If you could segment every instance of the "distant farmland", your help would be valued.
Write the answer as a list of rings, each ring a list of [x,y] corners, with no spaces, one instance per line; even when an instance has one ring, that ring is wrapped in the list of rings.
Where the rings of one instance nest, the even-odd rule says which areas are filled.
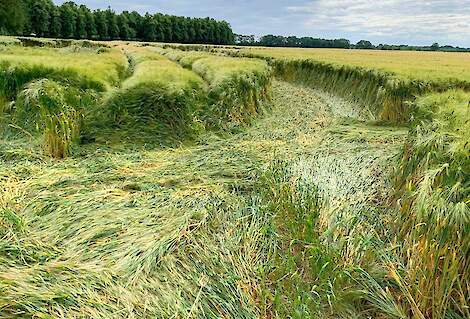
[[[463,53],[370,51],[366,50],[260,48],[111,41],[107,42],[30,38],[0,37],[0,318],[470,318],[470,257],[470,54]]]
[[[468,65],[470,62],[470,55],[466,53],[434,52],[400,51],[358,50],[326,49],[307,49],[285,48],[249,48],[241,50],[247,53],[258,54],[269,57],[280,58],[311,59],[322,62],[353,66],[365,68],[377,69],[386,72],[391,72],[399,76],[412,80],[425,80],[429,81],[450,80],[470,81],[470,72]]]

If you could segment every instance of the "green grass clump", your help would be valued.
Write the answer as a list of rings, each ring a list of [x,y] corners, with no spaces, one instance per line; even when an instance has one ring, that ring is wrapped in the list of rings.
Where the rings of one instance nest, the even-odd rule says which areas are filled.
[[[176,61],[184,67],[190,69],[201,76],[209,85],[207,94],[209,99],[208,105],[204,111],[204,120],[209,126],[216,127],[227,127],[227,123],[234,125],[244,124],[248,122],[257,115],[262,113],[263,109],[262,105],[264,101],[269,100],[269,92],[272,75],[270,67],[263,60],[251,59],[233,58],[210,54],[209,52],[194,51],[183,49],[178,46],[171,49],[163,50],[164,54],[172,60]]]
[[[191,71],[183,69],[182,67],[160,55],[153,53],[138,54],[134,52],[133,56],[137,62],[133,75],[124,82],[121,89],[111,92],[105,103],[113,122],[119,125],[145,123],[152,123],[165,130],[173,131],[177,133],[184,133],[191,129],[195,115],[204,85],[203,80]]]
[[[129,45],[121,45],[120,47],[126,52],[127,56],[133,59],[133,60],[136,64],[147,61],[160,61],[165,60],[167,59],[163,56],[162,52],[156,49],[154,50],[150,50],[149,48]]]
[[[303,155],[293,159],[275,161],[262,176],[260,189],[271,213],[280,243],[268,268],[263,304],[273,305],[269,312],[281,317],[337,317],[351,318],[365,316],[376,318],[468,318],[470,230],[469,221],[470,186],[469,127],[470,112],[469,108],[470,94],[460,91],[449,91],[444,93],[433,93],[418,98],[409,135],[400,158],[399,153],[400,145],[406,136],[406,131],[391,127],[374,126],[345,121],[327,128],[327,136],[320,136],[323,146],[316,148],[313,155]],[[394,192],[398,208],[389,199]],[[388,177],[394,178],[394,191]],[[386,169],[397,166],[396,173]]]
[[[43,147],[46,152],[53,157],[58,158],[63,158],[70,155],[73,146],[77,141],[80,135],[80,128],[83,115],[83,109],[90,107],[93,102],[93,97],[89,93],[83,92],[73,87],[61,85],[51,80],[44,79],[29,83],[26,87],[19,95],[15,105],[14,115],[18,124],[22,126],[26,131],[35,132],[40,132],[43,137]]]
[[[328,128],[322,144],[298,156],[274,160],[261,174],[259,189],[267,209],[271,212],[277,241],[276,249],[266,267],[263,304],[272,305],[266,315],[281,318],[359,318],[363,316],[374,318],[406,318],[405,312],[388,289],[387,272],[382,264],[382,255],[387,252],[386,238],[390,210],[375,206],[383,200],[387,186],[382,180],[386,174],[380,176],[398,148],[386,139],[378,144],[383,144],[385,148],[374,146],[377,138],[388,131],[376,132],[373,126],[363,126],[363,132],[353,139],[338,132],[339,127]],[[394,132],[389,134],[404,137],[403,133]],[[351,128],[346,123],[342,128]]]
[[[243,59],[214,56],[204,58],[199,56],[191,65],[193,71],[197,73],[209,83],[209,89],[208,93],[209,101],[209,105],[205,111],[206,115],[206,121],[212,125],[218,127],[225,127],[227,122],[237,124],[242,124],[248,122],[257,115],[262,113],[262,103],[269,99],[269,92],[271,81],[271,71],[268,65],[261,60]]]
[[[125,81],[122,86],[124,88],[129,88],[144,83],[152,82],[162,84],[162,85],[167,84],[176,88],[184,88],[188,87],[194,90],[200,88],[203,83],[200,77],[193,73],[180,67],[176,64],[162,56],[154,54],[153,55],[159,58],[154,57],[152,60],[145,59],[141,64],[137,59],[138,64],[132,77]]]
[[[450,91],[425,95],[417,99],[417,108],[409,138],[404,148],[400,165],[396,172],[396,191],[400,206],[400,214],[397,220],[397,241],[402,264],[398,266],[391,266],[391,272],[400,288],[407,292],[404,299],[414,316],[423,318],[470,317],[469,291],[470,283],[470,196],[470,94],[459,91]]]

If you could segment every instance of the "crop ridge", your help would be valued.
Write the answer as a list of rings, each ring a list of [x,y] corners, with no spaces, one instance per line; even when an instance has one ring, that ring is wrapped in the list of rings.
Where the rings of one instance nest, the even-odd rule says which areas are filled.
[[[269,95],[272,75],[271,70],[266,63],[258,59],[234,58],[197,51],[187,51],[171,49],[156,49],[161,52],[184,67],[192,70],[203,78],[208,84],[208,101],[205,112],[207,121],[209,126],[222,128],[226,126],[224,123],[228,122],[237,125],[249,124],[252,119],[264,112],[263,108],[269,103],[270,96]]]

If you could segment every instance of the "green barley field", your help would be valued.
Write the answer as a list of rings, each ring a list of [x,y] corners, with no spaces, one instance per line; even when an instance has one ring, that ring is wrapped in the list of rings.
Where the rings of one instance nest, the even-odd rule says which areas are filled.
[[[35,45],[26,46],[14,37],[0,37],[0,318],[373,318],[470,319],[470,55],[466,53],[261,48],[129,42],[71,41],[58,47],[53,40],[34,40]]]

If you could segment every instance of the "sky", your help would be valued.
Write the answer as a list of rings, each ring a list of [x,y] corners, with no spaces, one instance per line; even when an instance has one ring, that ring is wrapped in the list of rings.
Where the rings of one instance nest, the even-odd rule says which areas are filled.
[[[437,42],[441,45],[447,44],[464,47],[470,47],[470,0],[289,0],[171,0],[167,1],[157,0],[135,0],[131,1],[117,0],[100,1],[96,0],[74,0],[79,4],[84,4],[93,9],[110,7],[119,12],[125,10],[132,11],[170,14],[195,17],[211,17],[228,21],[236,34],[253,34],[259,36],[268,34],[306,36],[325,38],[345,38],[355,42],[365,39],[377,44],[381,43],[394,44],[427,45]],[[54,0],[58,4],[65,1]]]

